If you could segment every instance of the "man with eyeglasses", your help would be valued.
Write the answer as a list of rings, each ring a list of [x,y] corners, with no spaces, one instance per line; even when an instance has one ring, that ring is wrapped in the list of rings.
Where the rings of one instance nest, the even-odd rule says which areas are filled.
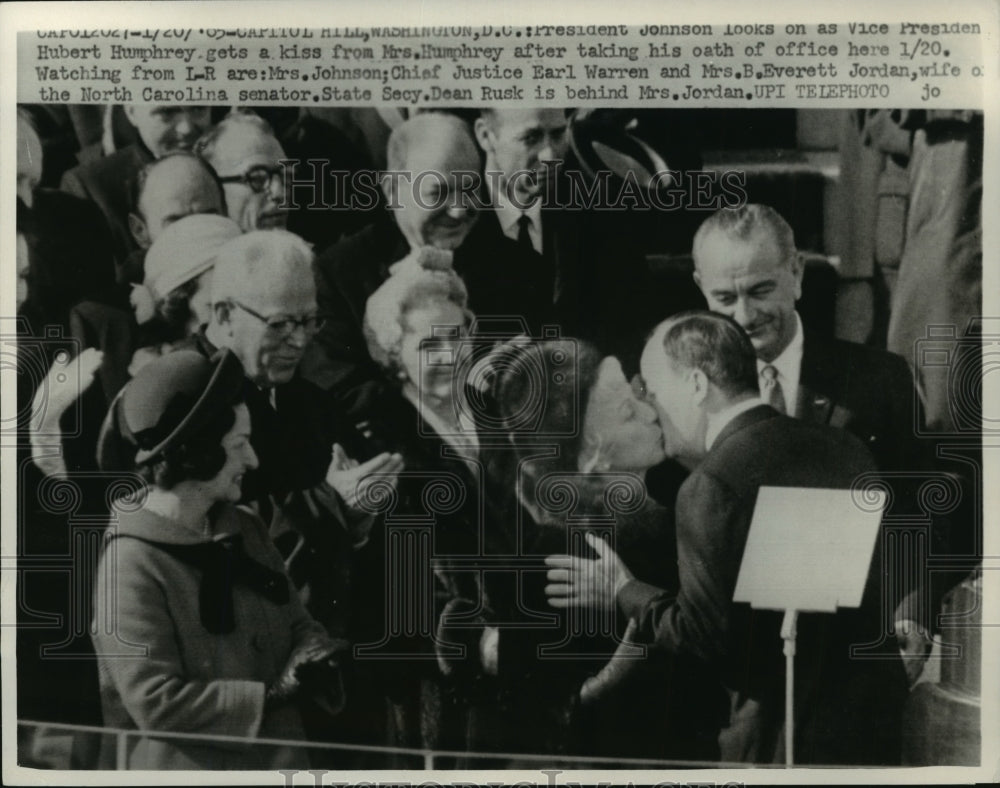
[[[196,143],[194,151],[204,158],[216,171],[222,184],[229,217],[238,223],[245,232],[258,229],[285,228],[288,216],[285,198],[284,170],[280,163],[287,156],[267,123],[257,115],[247,112],[234,112],[222,120]]]
[[[247,379],[246,400],[252,423],[251,441],[260,466],[243,477],[243,501],[254,506],[264,520],[310,612],[334,636],[361,643],[373,638],[362,626],[381,623],[383,611],[366,608],[376,604],[384,575],[383,554],[377,532],[372,534],[373,517],[362,508],[363,479],[372,475],[393,484],[403,466],[401,455],[385,452],[369,458],[367,441],[331,407],[327,395],[297,374],[303,351],[324,321],[318,312],[312,270],[313,251],[300,237],[284,229],[251,231],[226,243],[217,255],[213,273],[211,322],[191,341],[195,348],[209,355],[219,348],[230,348],[242,362]],[[349,701],[348,709],[332,721],[321,713],[304,713],[310,735],[372,743],[383,735],[378,709],[355,709],[360,700]],[[354,667],[343,666],[355,697],[364,698],[364,682],[352,680]]]
[[[310,586],[312,612],[335,635],[344,633],[340,598],[344,594],[328,587],[339,580],[333,562],[366,543],[373,519],[358,506],[358,481],[371,472],[391,477],[403,467],[399,456],[384,453],[359,464],[349,458],[365,451],[365,440],[332,409],[323,393],[296,373],[305,348],[321,325],[311,273],[312,251],[302,239],[286,230],[252,231],[225,244],[216,258],[212,289],[213,319],[192,342],[201,352],[210,353],[221,347],[233,350],[243,365],[248,380],[247,397],[253,428],[251,440],[261,466],[244,478],[244,499],[255,504],[278,541],[289,528],[304,530],[310,554],[292,568],[294,580]],[[334,518],[341,531],[312,533],[315,523],[299,529],[301,521]],[[295,540],[289,539],[290,551],[295,549]]]

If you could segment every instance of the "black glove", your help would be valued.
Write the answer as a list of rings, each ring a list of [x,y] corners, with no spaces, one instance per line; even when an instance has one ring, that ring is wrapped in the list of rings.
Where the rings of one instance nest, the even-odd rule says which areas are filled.
[[[336,640],[325,637],[316,637],[308,640],[293,650],[283,670],[268,688],[265,697],[267,705],[274,706],[288,701],[298,693],[302,685],[299,669],[314,663],[321,663],[344,651],[344,641]],[[308,669],[305,676],[309,676]]]

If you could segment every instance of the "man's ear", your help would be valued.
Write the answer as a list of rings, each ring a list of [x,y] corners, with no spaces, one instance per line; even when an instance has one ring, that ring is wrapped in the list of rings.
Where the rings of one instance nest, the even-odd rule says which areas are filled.
[[[473,129],[475,138],[481,149],[487,153],[493,153],[492,132],[486,119],[482,117],[479,117],[475,120]]]
[[[123,112],[130,124],[134,127],[136,126],[135,119],[135,110],[134,105],[126,104],[122,106]]]
[[[792,271],[795,281],[795,300],[798,301],[802,295],[802,283],[804,274],[805,262],[801,253],[797,252],[792,259]]]
[[[151,241],[146,224],[142,217],[137,214],[130,212],[128,215],[128,223],[131,234],[141,249],[148,249],[151,245]]]
[[[400,207],[396,203],[396,190],[393,177],[387,172],[382,174],[380,181],[380,187],[386,200],[386,206],[391,209]]]
[[[692,402],[696,405],[700,407],[708,396],[709,390],[710,382],[706,374],[700,369],[695,368],[691,371],[690,376],[692,387]]]
[[[697,269],[698,268],[694,268],[692,272],[692,278],[699,290],[702,290],[702,284],[700,275]]]

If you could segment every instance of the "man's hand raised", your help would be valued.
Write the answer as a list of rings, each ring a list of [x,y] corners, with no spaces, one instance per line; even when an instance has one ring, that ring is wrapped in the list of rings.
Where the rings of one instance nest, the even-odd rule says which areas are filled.
[[[363,493],[366,477],[376,476],[380,479],[387,481],[394,486],[398,480],[398,475],[404,466],[401,454],[384,452],[363,463],[359,463],[347,455],[339,444],[333,444],[333,458],[326,474],[326,482],[336,490],[348,507],[357,511],[359,499]]]
[[[607,610],[614,610],[618,591],[632,578],[632,574],[607,542],[591,534],[586,534],[587,543],[599,554],[597,560],[565,555],[553,555],[546,558],[545,562],[550,568],[547,574],[548,584],[545,589],[550,605],[555,608],[586,607]]]

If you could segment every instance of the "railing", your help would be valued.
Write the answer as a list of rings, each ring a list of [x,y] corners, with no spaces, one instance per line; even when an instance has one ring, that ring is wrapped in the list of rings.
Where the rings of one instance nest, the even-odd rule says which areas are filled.
[[[236,736],[109,728],[19,719],[19,765],[39,765],[26,763],[26,753],[21,752],[21,733],[38,733],[89,734],[114,738],[114,770],[128,770],[128,746],[130,738],[150,738],[204,743],[237,744],[301,749],[305,751],[343,752],[353,754],[366,753],[385,756],[386,760],[403,759],[412,765],[403,768],[430,770],[437,768],[455,768],[450,764],[442,766],[442,761],[462,762],[464,768],[476,768],[475,763],[516,762],[520,768],[528,768],[535,763],[540,767],[628,769],[633,768],[655,769],[740,768],[748,765],[712,761],[670,760],[520,753],[429,750],[412,748],[266,738],[249,739]],[[71,768],[52,764],[49,768]],[[310,768],[310,764],[303,763],[301,769]]]

